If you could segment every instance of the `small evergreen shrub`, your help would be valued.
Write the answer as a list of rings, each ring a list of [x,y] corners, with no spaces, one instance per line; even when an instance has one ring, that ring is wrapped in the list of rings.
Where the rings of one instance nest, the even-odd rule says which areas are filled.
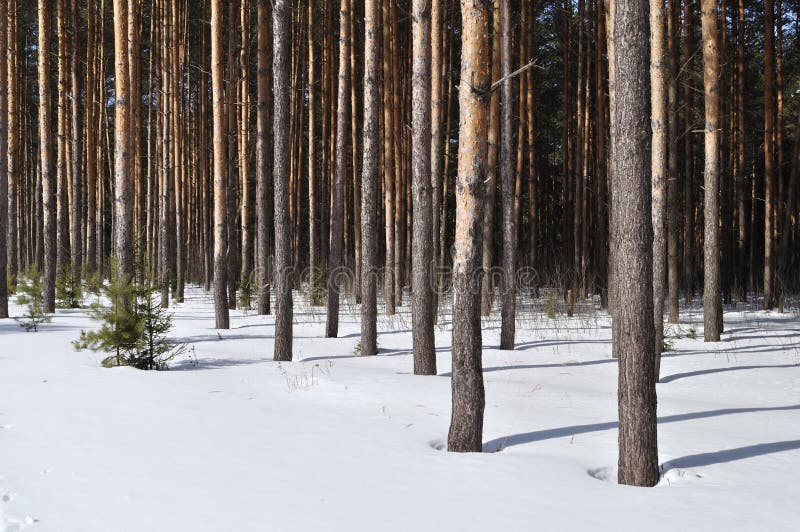
[[[44,311],[43,285],[42,274],[34,264],[27,272],[17,285],[18,294],[17,299],[18,304],[26,307],[25,315],[15,320],[28,332],[37,332],[39,324],[50,322],[51,318]]]
[[[56,302],[58,308],[69,309],[80,308],[82,297],[82,289],[80,279],[69,265],[60,266],[56,280]]]
[[[253,309],[253,299],[256,292],[255,285],[252,274],[247,276],[243,276],[240,283],[238,300],[239,298],[239,307],[245,311]]]
[[[73,345],[78,350],[88,349],[111,354],[102,361],[103,367],[130,366],[144,370],[162,370],[167,369],[169,361],[183,351],[183,346],[169,340],[167,335],[172,326],[172,317],[160,304],[160,298],[147,280],[143,282],[131,282],[127,275],[121,274],[117,268],[113,268],[112,276],[107,285],[100,284],[101,297],[91,306],[90,315],[93,319],[102,323],[100,329],[93,331],[82,331],[80,337]]]

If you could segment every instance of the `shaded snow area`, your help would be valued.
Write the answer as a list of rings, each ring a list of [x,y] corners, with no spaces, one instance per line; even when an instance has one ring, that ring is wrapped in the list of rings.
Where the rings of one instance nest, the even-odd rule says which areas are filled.
[[[617,434],[617,364],[611,357],[610,322],[606,314],[591,309],[579,317],[551,319],[521,303],[517,351],[500,352],[498,319],[484,321],[485,415],[484,454],[445,453],[450,414],[450,336],[448,315],[441,315],[437,331],[438,377],[412,376],[410,317],[407,306],[395,317],[379,317],[379,357],[354,355],[359,339],[358,308],[344,304],[339,339],[324,339],[324,310],[296,302],[294,363],[273,363],[273,318],[234,312],[230,331],[215,331],[211,299],[199,289],[189,289],[186,303],[176,306],[173,336],[188,343],[190,348],[163,373],[101,367],[102,354],[74,351],[71,345],[81,329],[95,326],[82,311],[61,311],[37,333],[27,333],[12,320],[0,321],[0,521],[1,531],[219,531],[630,530],[800,530],[800,319],[796,313],[726,311],[722,343],[703,344],[700,311],[682,313],[684,322],[668,331],[674,350],[663,358],[659,398],[659,451],[664,477],[654,489],[616,486]]]

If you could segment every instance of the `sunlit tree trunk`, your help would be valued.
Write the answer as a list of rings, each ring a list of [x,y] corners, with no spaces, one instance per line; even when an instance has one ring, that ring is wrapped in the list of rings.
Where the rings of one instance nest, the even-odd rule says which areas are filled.
[[[702,28],[705,111],[705,155],[704,178],[705,198],[704,213],[704,339],[708,342],[716,342],[720,340],[721,324],[721,289],[719,227],[719,74],[718,51],[717,0],[702,0]]]
[[[619,275],[624,271],[625,279],[615,284],[613,319],[619,323],[614,340],[619,358],[619,447],[618,480],[621,485],[654,486],[659,480],[658,466],[653,311],[652,228],[650,164],[648,49],[648,0],[617,0],[613,19],[615,78],[612,119],[614,124],[612,161],[613,169],[612,245]]]
[[[488,124],[489,105],[486,96],[491,84],[489,65],[489,5],[479,0],[461,0],[462,28],[462,48],[459,96],[460,112],[458,174],[456,189],[456,210],[455,251],[453,267],[452,393],[452,415],[448,438],[448,452],[480,452],[482,448],[483,416],[485,401],[482,371],[482,339],[480,323],[480,277],[477,273],[481,264],[481,247]]]

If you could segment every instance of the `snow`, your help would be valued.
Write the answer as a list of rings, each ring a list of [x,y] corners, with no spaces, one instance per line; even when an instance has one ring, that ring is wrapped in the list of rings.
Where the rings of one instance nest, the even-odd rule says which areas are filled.
[[[100,367],[101,354],[74,351],[70,344],[82,329],[94,326],[83,311],[61,311],[37,333],[27,333],[10,319],[0,323],[0,531],[104,531],[397,530],[797,530],[800,462],[800,322],[799,315],[729,310],[725,313],[726,331],[720,344],[703,344],[700,311],[682,314],[681,335],[663,361],[659,397],[659,453],[664,472],[660,486],[649,490],[616,485],[616,362],[611,358],[610,321],[604,313],[584,309],[580,317],[550,319],[522,304],[515,352],[500,352],[497,316],[484,322],[486,410],[483,454],[444,453],[450,414],[450,334],[447,316],[442,316],[436,333],[439,377],[412,376],[410,317],[407,306],[395,318],[379,317],[380,356],[363,358],[354,354],[360,331],[356,306],[344,304],[338,339],[324,339],[324,311],[296,301],[294,363],[272,362],[273,318],[234,312],[231,331],[214,331],[212,302],[200,289],[190,288],[186,303],[176,306],[174,336],[190,343],[190,349],[164,373]],[[693,328],[698,339],[686,337]]]

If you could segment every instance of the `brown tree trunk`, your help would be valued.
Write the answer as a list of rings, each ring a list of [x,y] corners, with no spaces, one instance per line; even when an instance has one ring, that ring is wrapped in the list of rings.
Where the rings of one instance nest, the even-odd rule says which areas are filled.
[[[442,33],[442,0],[431,0],[431,137],[430,170],[432,197],[432,228],[434,272],[434,321],[439,302],[439,293],[441,289],[438,270],[443,266],[439,261],[440,253],[440,238],[441,222],[440,211],[442,204],[443,146],[444,141],[443,130],[443,71],[444,67],[442,53],[443,44]]]
[[[276,311],[274,357],[276,361],[292,361],[292,264],[289,210],[289,100],[291,90],[289,76],[290,58],[289,41],[291,32],[290,15],[290,0],[273,0],[273,63],[274,125],[274,199],[275,257]]]
[[[763,307],[765,311],[773,308],[773,261],[775,206],[775,86],[774,4],[773,0],[765,0],[764,64],[764,121],[764,174],[765,178],[764,203],[765,207],[764,216],[764,298]]]
[[[397,274],[397,269],[395,249],[395,176],[393,98],[393,66],[391,49],[391,18],[390,14],[393,8],[392,0],[383,0],[382,8],[383,12],[383,75],[384,145],[384,161],[383,170],[384,178],[385,216],[385,240],[386,252],[384,274],[384,296],[386,307],[386,315],[395,315],[395,278]]]
[[[717,14],[717,0],[702,0],[702,18],[703,61],[705,108],[705,155],[704,178],[705,197],[704,216],[704,340],[708,342],[716,342],[720,340],[721,324],[721,289],[719,227],[719,76]]]
[[[38,11],[38,48],[39,122],[39,135],[41,186],[43,221],[42,235],[44,263],[44,312],[49,313],[55,312],[56,251],[56,206],[55,201],[56,185],[54,171],[53,123],[51,110],[52,90],[49,61],[50,53],[51,23],[50,19],[51,11],[47,0],[39,0]]]
[[[686,61],[684,66],[685,78],[683,83],[684,107],[684,240],[683,258],[684,298],[686,306],[691,305],[694,293],[695,237],[695,201],[693,128],[694,124],[693,112],[694,106],[694,77],[693,66],[695,62],[694,7],[695,0],[684,0],[684,32]]]
[[[7,249],[8,197],[8,139],[9,133],[8,82],[7,78],[9,53],[8,46],[8,5],[3,1],[0,5],[0,319],[8,318],[8,296],[6,279],[8,271],[7,264]]]
[[[413,197],[412,306],[412,325],[414,368],[414,375],[436,375],[434,325],[435,307],[433,298],[434,268],[433,221],[435,209],[432,199],[431,164],[431,23],[430,0],[413,0],[412,14],[413,36],[412,106],[412,183]]]
[[[133,249],[132,245],[133,231],[133,180],[131,172],[131,140],[130,117],[130,84],[128,46],[128,7],[127,0],[114,0],[115,86],[115,117],[114,121],[115,155],[115,253],[120,271],[130,279],[133,274]]]
[[[667,212],[668,296],[668,323],[677,324],[679,320],[679,292],[680,288],[679,257],[678,196],[678,128],[679,124],[678,103],[679,45],[680,23],[680,0],[669,0],[669,10],[667,16],[667,45],[669,58],[668,79],[667,83],[668,91],[668,114],[669,119],[668,132]]]
[[[309,225],[308,258],[309,262],[308,266],[309,276],[308,281],[312,296],[314,302],[317,289],[318,233],[319,233],[317,219],[319,215],[317,211],[317,180],[316,161],[317,155],[316,114],[316,96],[317,90],[315,36],[314,26],[317,22],[314,16],[314,10],[315,0],[308,0],[308,107],[309,111],[308,122],[308,197],[309,205],[308,209]]]
[[[6,231],[7,239],[7,273],[9,281],[12,287],[16,286],[22,246],[23,242],[18,238],[20,212],[25,210],[19,208],[18,195],[21,189],[20,185],[22,164],[22,159],[20,155],[20,124],[24,121],[18,92],[19,76],[19,63],[17,43],[17,22],[18,18],[17,7],[17,0],[9,0],[7,17],[8,23],[8,47],[7,51],[8,63],[8,130],[8,226]]]
[[[328,283],[326,337],[337,337],[338,333],[340,291],[341,291],[341,273],[339,269],[343,264],[342,244],[344,227],[344,213],[343,206],[344,198],[345,176],[347,172],[347,145],[350,123],[350,60],[350,0],[342,0],[340,8],[338,95],[335,172],[333,194],[333,200],[331,206],[331,238],[329,262]]]
[[[380,149],[379,140],[379,99],[378,88],[380,69],[378,54],[380,23],[380,0],[366,0],[364,17],[365,31],[364,51],[365,55],[364,80],[363,174],[362,179],[361,237],[362,259],[361,295],[361,355],[377,355],[377,282],[378,272],[377,243],[379,238],[377,212],[379,208],[378,155]]]
[[[493,273],[494,253],[495,197],[497,186],[497,165],[499,151],[500,121],[500,92],[492,91],[490,97],[487,155],[487,180],[485,186],[485,197],[483,213],[482,246],[482,265],[483,271],[481,297],[481,312],[483,316],[489,316],[492,310],[494,297],[494,277]],[[500,41],[501,31],[501,21],[499,0],[492,0],[492,9],[491,68],[491,80],[498,80],[501,75],[501,45]]]
[[[499,11],[501,27],[500,40],[500,52],[501,74],[505,80],[501,85],[502,116],[501,121],[502,133],[500,149],[500,169],[503,212],[503,285],[501,317],[501,330],[500,349],[513,351],[515,343],[516,292],[517,216],[515,211],[516,185],[517,178],[512,165],[514,154],[514,129],[512,121],[513,95],[513,83],[511,77],[512,54],[511,49],[511,17],[510,0],[499,0],[500,7]]]
[[[614,340],[619,358],[619,449],[618,480],[621,485],[654,486],[659,480],[658,467],[653,310],[652,217],[648,123],[650,117],[648,67],[648,0],[618,0],[613,21],[615,76],[612,119],[614,124],[612,166],[613,181],[612,241],[617,271],[625,273],[625,281],[615,284],[614,320],[619,323]]]
[[[664,14],[664,0],[650,0],[650,65],[652,142],[651,161],[653,244],[653,289],[655,348],[655,378],[657,382],[663,339],[663,320],[666,247],[666,229],[667,147],[667,99],[665,83]]]
[[[230,325],[227,296],[228,278],[227,256],[228,252],[227,210],[228,204],[228,186],[225,123],[225,101],[223,71],[223,0],[211,0],[211,66],[213,109],[213,157],[214,179],[214,281],[215,327],[219,329],[229,329]]]
[[[270,240],[267,207],[271,169],[269,157],[271,124],[269,122],[269,101],[271,88],[269,79],[271,38],[270,31],[270,4],[268,0],[258,0],[257,98],[256,184],[257,244],[257,258],[256,267],[258,274],[258,314],[263,315],[270,314],[270,278],[269,274],[270,256]]]
[[[485,401],[482,371],[482,359],[479,270],[481,261],[482,215],[486,174],[486,158],[489,108],[486,96],[491,84],[489,68],[489,8],[486,2],[471,0],[461,0],[462,28],[462,48],[459,98],[460,110],[458,181],[456,188],[456,230],[453,275],[452,388],[452,415],[448,438],[448,452],[480,452],[482,448],[483,416]]]

